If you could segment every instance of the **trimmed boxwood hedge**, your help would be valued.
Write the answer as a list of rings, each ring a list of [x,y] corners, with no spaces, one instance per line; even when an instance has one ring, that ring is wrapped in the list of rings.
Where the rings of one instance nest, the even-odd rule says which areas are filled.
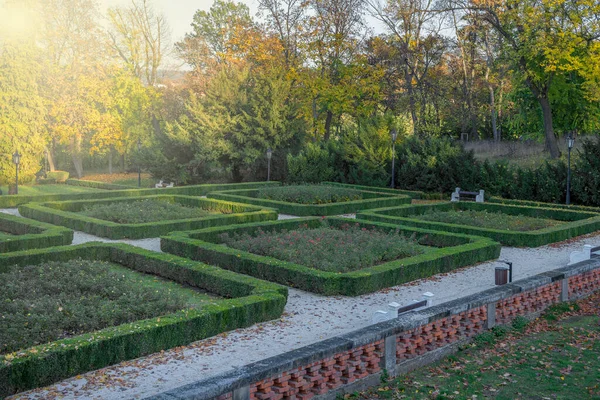
[[[169,220],[135,224],[123,224],[85,216],[77,213],[86,205],[103,204],[133,201],[129,198],[121,198],[97,200],[88,200],[64,202],[32,203],[19,206],[19,212],[26,217],[58,225],[64,226],[98,236],[114,239],[137,239],[155,237],[167,234],[172,231],[198,229],[216,226],[271,220],[276,220],[278,216],[275,210],[254,206],[210,199],[187,196],[163,195],[138,197],[134,200],[149,199],[158,199],[162,201],[176,202],[185,206],[196,207],[214,211],[225,211],[233,213],[187,219]]]
[[[322,185],[336,186],[356,189],[359,190],[363,190],[374,191],[393,194],[399,194],[406,195],[414,199],[422,199],[427,197],[427,193],[420,191],[414,191],[399,189],[393,189],[388,187],[384,188],[380,187],[342,183],[336,182],[323,182]]]
[[[125,190],[134,188],[134,187],[126,185],[117,184],[104,182],[85,180],[75,179],[68,179],[65,183],[72,186],[77,186],[93,188],[105,190]]]
[[[154,274],[181,284],[200,288],[225,298],[206,304],[202,309],[181,311],[155,318],[139,321],[41,345],[8,355],[0,355],[0,398],[22,391],[50,384],[68,377],[174,347],[183,345],[227,331],[278,318],[282,313],[287,300],[287,288],[250,277],[168,254],[157,253],[123,244],[88,243],[84,245],[57,247],[45,250],[34,250],[0,255],[0,268],[14,265],[25,266],[51,261],[64,261],[76,258],[113,262],[140,272]]]
[[[152,195],[162,195],[166,194],[173,195],[204,196],[212,191],[236,189],[252,189],[267,186],[279,186],[279,182],[272,181],[270,182],[256,182],[225,184],[208,184],[176,187],[172,188],[162,188],[115,190],[104,190],[96,192],[94,191],[82,193],[35,195],[4,195],[0,196],[0,208],[14,208],[22,204],[33,202],[69,201],[78,200],[103,199],[125,197],[136,197]]]
[[[412,226],[427,229],[465,234],[484,236],[509,246],[524,247],[536,247],[551,243],[563,241],[571,238],[600,230],[600,214],[591,212],[572,210],[508,205],[504,204],[490,203],[459,202],[455,203],[448,202],[446,203],[418,205],[371,210],[359,213],[356,217],[367,220],[400,224],[404,226]],[[566,222],[562,224],[537,230],[523,232],[494,229],[432,221],[426,221],[419,219],[419,215],[431,210],[440,211],[448,211],[453,210],[469,210],[495,212],[500,212],[510,215],[519,215],[557,220]]]
[[[322,218],[309,217],[296,219],[240,225],[186,232],[174,232],[169,236],[161,238],[161,249],[166,252],[198,260],[259,278],[326,295],[343,295],[354,296],[409,282],[499,257],[501,245],[489,239],[464,235],[449,234],[397,225],[334,217]],[[321,226],[324,220],[331,226],[359,223],[361,227],[380,229],[386,231],[399,229],[400,233],[408,236],[415,235],[421,244],[432,247],[423,254],[388,262],[356,271],[345,273],[326,272],[301,265],[243,251],[220,244],[219,235],[225,233],[253,233],[260,229],[267,232],[296,229],[304,224],[314,228]]]
[[[73,235],[73,231],[63,227],[56,226],[30,219],[15,216],[3,213],[0,213],[0,230],[16,235],[5,239],[0,238],[0,253],[12,252],[37,248],[43,248],[57,246],[68,245],[72,243]]]
[[[510,205],[527,206],[534,207],[551,208],[572,210],[583,211],[595,212],[600,213],[600,208],[587,206],[572,205],[539,202],[527,200],[523,200],[507,199],[494,196],[485,200],[491,203],[496,203]]]
[[[411,198],[405,195],[399,194],[393,194],[374,191],[359,190],[363,196],[363,200],[358,200],[335,203],[323,204],[303,204],[273,200],[256,198],[258,192],[257,188],[247,190],[233,190],[212,192],[208,194],[209,198],[232,201],[263,206],[277,209],[281,213],[299,216],[327,216],[354,213],[360,210],[376,208],[396,206],[411,203]]]

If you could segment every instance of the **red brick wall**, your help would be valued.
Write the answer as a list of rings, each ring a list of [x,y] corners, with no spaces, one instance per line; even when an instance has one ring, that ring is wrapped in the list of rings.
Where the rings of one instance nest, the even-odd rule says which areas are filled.
[[[590,293],[600,287],[600,270],[595,270],[568,278],[569,284],[569,298],[585,295]]]
[[[561,282],[559,281],[547,285],[525,292],[523,292],[509,298],[498,301],[496,305],[496,324],[505,324],[510,322],[517,316],[522,316],[543,310],[549,306],[560,301],[561,291]]]

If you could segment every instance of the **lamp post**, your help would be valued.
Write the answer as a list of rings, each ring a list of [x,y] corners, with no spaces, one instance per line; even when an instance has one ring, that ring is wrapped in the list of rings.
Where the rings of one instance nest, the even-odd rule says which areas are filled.
[[[270,181],[271,163],[272,153],[272,149],[269,147],[267,150],[268,168],[267,182],[268,181]]]
[[[395,173],[395,142],[397,138],[397,134],[398,134],[397,130],[395,128],[390,131],[392,142],[392,172],[391,183],[390,187],[394,189]]]
[[[138,158],[138,187],[142,188],[141,187],[141,165],[140,160],[141,144],[141,140],[139,137],[137,142]]]
[[[568,153],[568,167],[566,197],[566,205],[570,205],[570,190],[571,172],[570,159],[571,151],[574,145],[575,139],[575,138],[572,131],[570,131],[567,136],[566,141],[567,141]]]
[[[18,150],[13,154],[12,158],[14,165],[15,163],[16,168],[16,172],[15,189],[15,194],[18,194],[18,175],[20,160],[21,155],[19,154]]]

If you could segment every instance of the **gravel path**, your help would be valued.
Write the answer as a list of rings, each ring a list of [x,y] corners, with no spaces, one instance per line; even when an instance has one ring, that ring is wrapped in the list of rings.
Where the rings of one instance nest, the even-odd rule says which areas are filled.
[[[393,301],[405,304],[429,291],[435,295],[433,302],[438,304],[494,287],[494,267],[501,265],[496,262],[487,262],[450,273],[353,298],[340,296],[334,297],[325,297],[290,288],[288,302],[283,316],[277,320],[226,333],[185,346],[123,363],[66,380],[55,385],[14,396],[13,399],[79,398],[110,399],[142,398],[227,371],[251,362],[257,361],[337,335],[349,332],[369,325],[372,313]],[[562,243],[531,249],[503,247],[500,258],[514,262],[514,280],[520,279],[566,265],[571,251],[578,250],[585,244],[600,245],[600,233]],[[89,237],[95,240],[106,240],[79,233],[78,238],[85,240]],[[287,219],[293,216],[280,216],[280,219]],[[136,242],[145,242],[159,239],[150,239]]]

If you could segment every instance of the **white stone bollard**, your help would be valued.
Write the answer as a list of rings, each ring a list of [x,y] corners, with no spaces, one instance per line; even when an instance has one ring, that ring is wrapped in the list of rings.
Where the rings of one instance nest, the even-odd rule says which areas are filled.
[[[457,187],[455,188],[455,192],[452,193],[450,202],[458,202],[460,200],[460,196],[459,191],[460,193],[460,189],[461,188]]]
[[[485,202],[484,201],[484,190],[479,190],[479,195],[476,196],[476,202],[481,203]]]
[[[576,251],[571,253],[570,256],[570,260],[568,264],[566,265],[572,265],[583,261],[590,260],[591,258],[591,251],[592,247],[593,246],[585,244],[583,250],[581,251]]]

